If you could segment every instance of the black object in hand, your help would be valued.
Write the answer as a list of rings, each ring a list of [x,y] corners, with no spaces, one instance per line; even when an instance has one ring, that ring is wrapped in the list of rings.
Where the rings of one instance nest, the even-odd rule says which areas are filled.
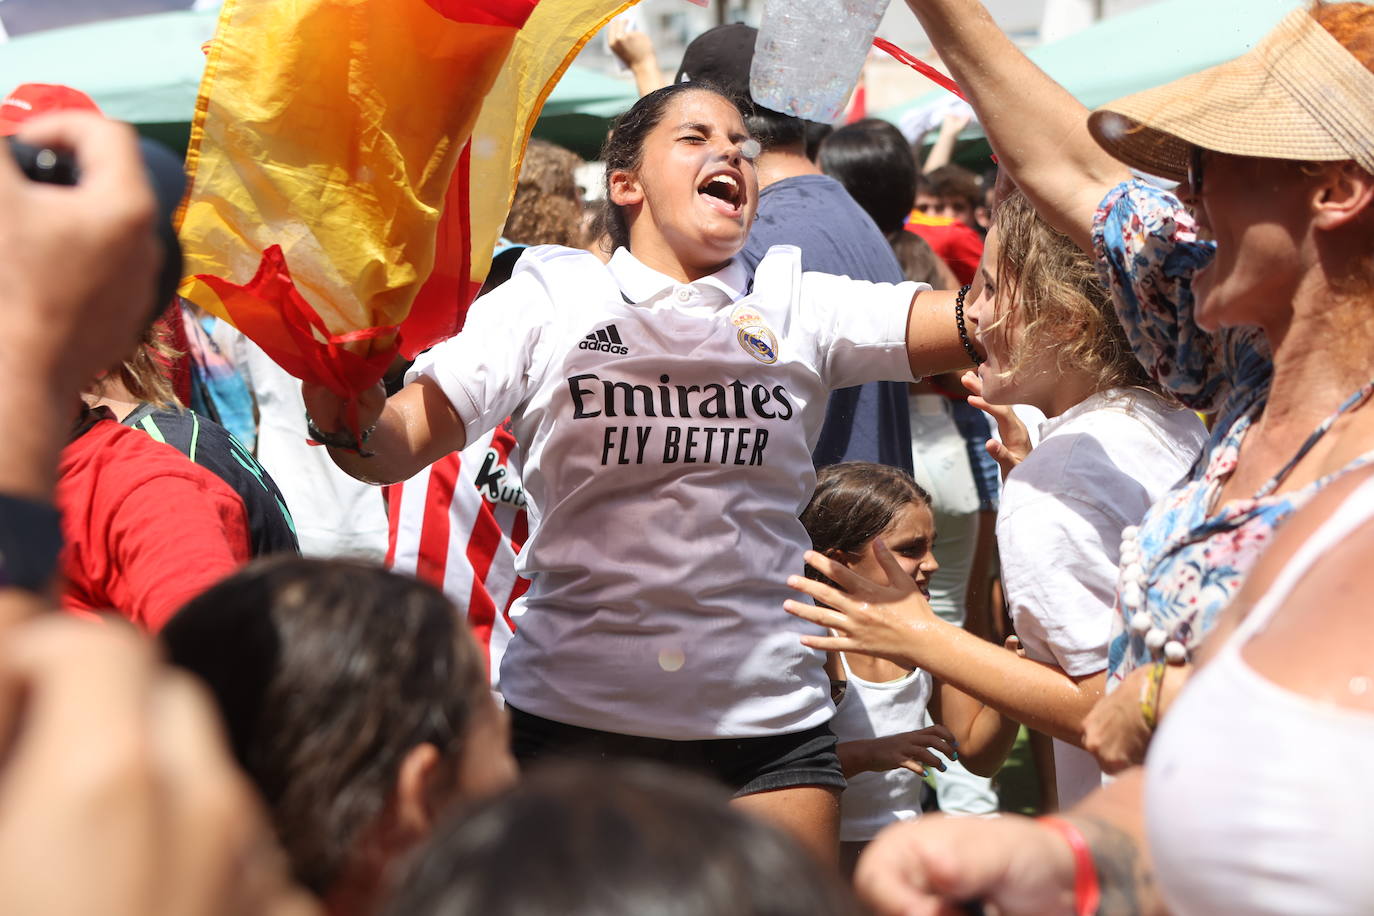
[[[160,143],[144,138],[140,142],[140,150],[150,183],[157,201],[157,214],[154,230],[162,247],[164,256],[154,300],[149,307],[150,323],[172,304],[182,277],[183,257],[179,241],[173,228],[173,220],[185,189],[185,176],[181,159]],[[79,169],[72,152],[24,143],[9,137],[9,146],[20,169],[30,180],[61,185],[76,185],[79,181]]]
[[[63,185],[76,185],[78,178],[78,173],[74,157],[68,152],[29,144],[10,138],[9,142],[12,153],[20,169],[30,180]]]

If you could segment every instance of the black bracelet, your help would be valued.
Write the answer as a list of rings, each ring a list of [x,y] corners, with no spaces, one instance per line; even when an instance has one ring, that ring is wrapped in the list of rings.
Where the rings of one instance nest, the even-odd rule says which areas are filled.
[[[363,431],[360,438],[355,436],[346,429],[330,433],[326,433],[318,428],[312,418],[307,414],[307,431],[310,438],[314,441],[329,447],[354,452],[363,458],[373,457],[375,453],[366,450],[364,446],[376,429],[375,425]]]
[[[979,365],[985,361],[978,353],[972,344],[966,329],[964,317],[964,305],[966,296],[971,289],[971,285],[965,285],[958,291],[955,302],[955,313],[958,332],[962,345],[975,366]]]

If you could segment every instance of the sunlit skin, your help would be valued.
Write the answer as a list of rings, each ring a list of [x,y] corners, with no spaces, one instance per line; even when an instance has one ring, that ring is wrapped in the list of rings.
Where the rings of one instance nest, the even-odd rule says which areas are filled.
[[[1195,274],[1193,288],[1196,306],[1195,320],[1200,327],[1211,332],[1227,326],[1260,325],[1272,340],[1283,337],[1292,318],[1293,304],[1302,278],[1315,255],[1312,244],[1312,181],[1305,179],[1298,163],[1258,159],[1205,152],[1201,194],[1194,198],[1184,183],[1178,194],[1197,219],[1200,238],[1216,240],[1217,254],[1207,267]]]
[[[913,502],[905,505],[897,512],[888,527],[878,535],[894,556],[902,570],[912,578],[920,592],[928,598],[931,577],[940,568],[934,554],[936,537],[934,516],[929,506]],[[838,557],[846,566],[865,577],[875,579],[881,578],[881,569],[868,543],[856,556],[847,554]]]
[[[639,169],[613,172],[609,179],[611,201],[624,208],[634,257],[650,267],[683,282],[691,282],[722,269],[745,245],[758,205],[758,181],[753,163],[744,153],[750,139],[738,110],[724,98],[705,90],[680,94],[668,104],[658,125],[645,137]],[[703,187],[717,177],[733,182],[738,196],[731,202],[703,192]]]
[[[986,360],[976,368],[983,400],[992,405],[1029,404],[1049,417],[1057,416],[1089,396],[1094,388],[1091,378],[1060,370],[1053,346],[1037,346],[1014,372],[1010,371],[1012,353],[1023,343],[1024,328],[1016,305],[1007,301],[1008,293],[997,272],[1000,248],[998,231],[994,227],[988,234],[979,273],[979,282],[966,303],[965,316],[968,329],[986,354]]]
[[[905,505],[898,511],[889,525],[878,537],[886,545],[900,567],[910,577],[922,595],[929,599],[930,580],[939,567],[934,552],[936,537],[934,516],[929,506],[913,502]],[[850,652],[845,659],[857,676],[872,682],[887,682],[904,676],[909,669],[892,661]],[[835,558],[857,573],[871,579],[880,580],[883,574],[869,541],[858,554],[837,554]]]

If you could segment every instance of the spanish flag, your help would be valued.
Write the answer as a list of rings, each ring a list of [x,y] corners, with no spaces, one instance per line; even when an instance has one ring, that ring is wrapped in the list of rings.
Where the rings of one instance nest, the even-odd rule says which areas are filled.
[[[241,330],[290,373],[348,398],[376,383],[399,352],[408,358],[456,332],[490,265],[491,252],[509,208],[526,142],[545,99],[582,46],[608,21],[638,0],[226,0],[209,50],[187,157],[191,186],[179,217],[188,270],[181,294]]]

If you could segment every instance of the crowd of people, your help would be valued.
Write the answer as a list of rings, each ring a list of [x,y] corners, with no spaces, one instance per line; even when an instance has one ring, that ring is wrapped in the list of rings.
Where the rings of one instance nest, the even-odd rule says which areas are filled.
[[[1366,763],[1374,759],[1374,625],[1360,604],[1374,532],[1374,322],[1374,3],[1317,2],[1297,8],[1242,58],[1089,112],[1028,60],[977,0],[906,0],[985,129],[999,167],[984,176],[949,161],[965,116],[949,115],[929,152],[881,120],[821,126],[754,104],[747,91],[756,30],[732,24],[699,35],[668,80],[645,34],[616,27],[610,39],[643,93],[606,136],[602,187],[588,188],[579,156],[532,141],[491,270],[460,331],[352,400],[294,380],[228,323],[158,291],[179,254],[166,237],[174,205],[132,133],[71,88],[25,84],[0,103],[0,135],[74,159],[74,184],[37,180],[0,154],[0,351],[8,448],[0,470],[0,911],[6,914],[711,914],[1359,914],[1374,911]],[[1011,758],[1040,775],[1035,818],[1011,812],[996,778]]]

